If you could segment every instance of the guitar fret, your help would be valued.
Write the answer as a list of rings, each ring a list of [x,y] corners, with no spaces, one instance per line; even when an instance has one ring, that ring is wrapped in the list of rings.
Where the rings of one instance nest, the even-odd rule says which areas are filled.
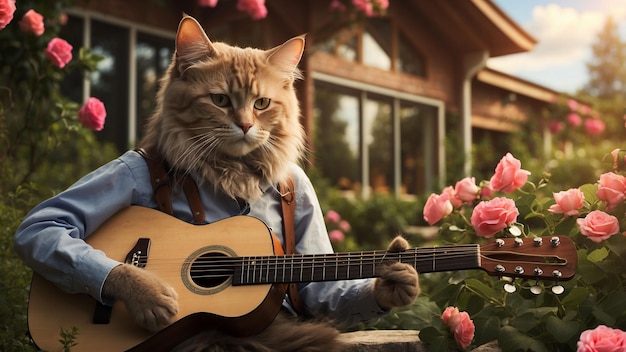
[[[359,276],[362,277],[363,277],[363,251],[360,252],[361,256],[360,255],[361,264],[359,266],[359,274],[360,272]]]
[[[303,261],[303,256],[300,256],[301,260],[300,261],[300,281],[303,281],[303,265],[304,259]]]

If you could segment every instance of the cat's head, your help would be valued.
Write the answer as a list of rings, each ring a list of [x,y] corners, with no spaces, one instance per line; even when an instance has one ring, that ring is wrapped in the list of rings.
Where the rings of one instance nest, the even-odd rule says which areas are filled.
[[[211,42],[198,22],[191,17],[185,16],[180,23],[176,39],[176,51],[170,67],[162,80],[157,99],[157,109],[148,124],[143,146],[148,148],[154,147],[162,153],[171,166],[194,174],[203,181],[207,181],[231,196],[252,200],[261,194],[260,187],[284,181],[288,177],[291,163],[298,161],[304,149],[304,133],[299,120],[300,114],[299,105],[293,85],[301,75],[297,67],[304,50],[304,36],[295,37],[270,50],[236,47],[217,42]]]

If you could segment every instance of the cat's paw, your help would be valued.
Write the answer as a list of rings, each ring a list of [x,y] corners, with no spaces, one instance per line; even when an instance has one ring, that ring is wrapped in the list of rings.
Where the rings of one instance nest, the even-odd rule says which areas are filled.
[[[113,269],[105,282],[103,290],[104,295],[113,297],[124,302],[129,312],[138,324],[150,331],[155,332],[168,325],[173,322],[178,310],[177,294],[174,289],[151,272],[139,268],[132,265],[124,264]]]
[[[374,280],[373,291],[376,301],[380,307],[389,308],[406,306],[414,302],[420,291],[417,271],[410,265],[398,262],[383,265],[379,270],[380,277]],[[408,242],[401,237],[396,237],[389,246],[388,251],[398,251],[409,248]]]

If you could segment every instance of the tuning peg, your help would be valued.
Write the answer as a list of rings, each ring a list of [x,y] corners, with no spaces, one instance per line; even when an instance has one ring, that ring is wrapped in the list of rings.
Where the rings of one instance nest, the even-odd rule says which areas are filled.
[[[501,277],[500,279],[504,281],[507,281],[507,283],[505,283],[503,287],[506,292],[509,293],[514,293],[517,291],[517,287],[513,278],[507,277]]]
[[[552,286],[551,290],[554,294],[559,295],[563,293],[565,289],[564,288],[563,286],[559,284],[558,279],[559,278],[563,275],[562,274],[560,271],[556,270],[555,269],[552,273],[552,275],[555,279],[555,284],[556,285]]]
[[[536,295],[538,295],[542,293],[543,292],[543,288],[539,285],[539,281],[536,281],[535,285],[531,286],[530,288],[530,292]]]
[[[552,287],[551,290],[554,294],[559,295],[563,293],[565,289],[564,288],[563,286],[559,284],[554,284],[556,285]]]

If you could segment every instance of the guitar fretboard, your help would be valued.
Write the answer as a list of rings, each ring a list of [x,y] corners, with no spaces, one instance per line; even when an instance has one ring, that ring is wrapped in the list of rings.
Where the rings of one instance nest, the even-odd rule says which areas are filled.
[[[220,276],[232,276],[232,285],[244,285],[344,280],[377,277],[381,265],[390,262],[399,262],[408,264],[414,267],[421,273],[448,271],[479,268],[479,245],[468,245],[425,248],[415,248],[399,251],[386,251],[382,250],[310,255],[300,254],[277,256],[262,256],[213,258],[202,264],[196,263],[193,275],[213,277]]]

